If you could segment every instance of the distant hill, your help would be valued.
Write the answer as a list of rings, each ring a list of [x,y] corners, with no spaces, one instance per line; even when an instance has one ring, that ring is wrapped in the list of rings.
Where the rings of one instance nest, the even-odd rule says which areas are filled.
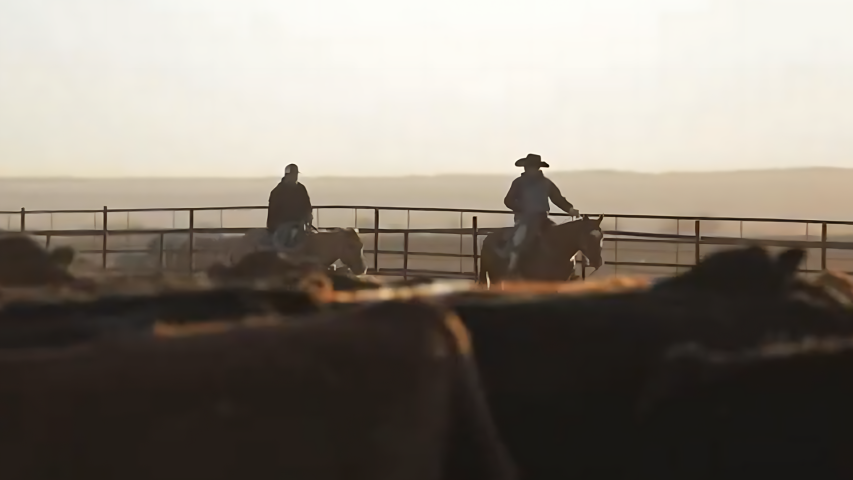
[[[599,213],[800,218],[836,220],[853,220],[853,169],[811,168],[729,172],[648,174],[612,171],[547,172],[549,176],[559,185],[567,198],[583,212]],[[92,208],[187,207],[245,205],[266,205],[269,191],[279,179],[0,179],[0,210]],[[513,176],[485,175],[440,175],[427,177],[356,178],[303,177],[315,204],[329,204],[503,209],[502,200]],[[447,214],[440,219],[415,220],[419,225],[444,226],[459,224],[458,216]],[[339,212],[340,221],[352,224],[353,212]],[[805,234],[804,227],[799,226],[783,233],[793,235]],[[398,225],[406,222],[403,214],[389,216]],[[370,212],[361,212],[359,222],[372,221]],[[218,216],[209,215],[206,222],[218,223]],[[853,233],[853,226],[847,231],[834,232],[844,235]],[[329,222],[333,216],[324,212]]]

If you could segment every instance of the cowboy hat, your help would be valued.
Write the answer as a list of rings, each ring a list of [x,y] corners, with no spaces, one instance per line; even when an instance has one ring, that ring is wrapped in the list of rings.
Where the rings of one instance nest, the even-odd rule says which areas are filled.
[[[549,168],[549,164],[541,160],[541,156],[537,154],[529,154],[524,158],[520,159],[515,162],[515,166],[519,167],[532,166],[538,166],[541,168]]]

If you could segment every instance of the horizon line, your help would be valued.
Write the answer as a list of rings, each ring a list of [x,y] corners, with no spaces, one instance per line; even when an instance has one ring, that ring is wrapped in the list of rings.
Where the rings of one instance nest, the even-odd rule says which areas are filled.
[[[738,174],[771,173],[806,171],[853,171],[852,167],[790,167],[770,168],[696,171],[690,170],[677,170],[657,172],[647,172],[631,170],[605,169],[571,170],[545,170],[546,174],[624,174],[648,176],[682,175],[725,174]],[[31,180],[43,181],[70,180],[106,181],[111,180],[204,180],[237,181],[263,180],[281,178],[277,175],[236,177],[232,176],[90,176],[65,175],[45,176],[6,176],[0,176],[0,181]],[[464,177],[499,177],[514,176],[514,174],[488,173],[475,173],[447,173],[396,175],[355,175],[351,176],[337,175],[323,175],[302,177],[312,179],[356,179],[373,180],[417,178]]]

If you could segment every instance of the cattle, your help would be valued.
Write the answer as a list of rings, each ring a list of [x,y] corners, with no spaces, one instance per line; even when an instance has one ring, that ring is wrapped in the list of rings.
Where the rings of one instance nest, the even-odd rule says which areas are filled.
[[[357,325],[385,325],[386,320],[407,324],[413,309],[426,309],[470,335],[474,365],[466,365],[466,391],[476,392],[481,382],[485,397],[472,396],[474,417],[455,417],[462,423],[477,417],[475,433],[486,440],[492,471],[507,476],[513,469],[500,451],[502,442],[523,478],[533,480],[573,478],[598,479],[651,477],[668,478],[695,478],[682,464],[660,466],[667,454],[702,455],[715,445],[692,438],[689,448],[677,451],[675,423],[705,411],[686,408],[669,417],[664,413],[670,399],[689,398],[693,391],[679,383],[680,362],[666,356],[676,347],[693,344],[718,356],[741,354],[768,342],[816,337],[853,336],[853,310],[819,282],[810,282],[795,275],[803,251],[791,250],[776,257],[754,247],[710,255],[688,273],[653,284],[641,279],[618,279],[570,284],[506,284],[503,292],[486,291],[450,284],[420,285],[391,288],[337,289],[326,272],[300,270],[261,253],[253,261],[271,277],[295,284],[262,288],[251,273],[208,290],[152,292],[146,295],[101,297],[72,305],[17,304],[0,310],[0,341],[10,357],[14,366],[35,347],[64,347],[49,355],[64,359],[108,350],[97,361],[117,359],[146,344],[145,361],[158,364],[159,347],[171,352],[164,340],[200,342],[190,329],[202,326],[212,332],[206,338],[240,338],[249,331],[284,337],[287,331],[303,332],[357,319]],[[104,328],[102,323],[135,316],[138,334]],[[49,321],[79,325],[78,331],[50,337]],[[313,370],[311,361],[302,361],[304,378],[328,371],[333,378],[340,373],[333,368]],[[377,346],[362,338],[364,351],[344,349],[350,362]],[[0,364],[0,421],[2,417],[5,378]],[[344,436],[327,423],[318,422],[317,431]],[[220,273],[240,273],[239,268],[223,267]],[[70,412],[58,424],[73,425]],[[95,401],[94,393],[72,405]],[[195,425],[191,419],[173,414],[186,425]],[[28,325],[38,319],[49,319],[41,327]],[[162,353],[173,363],[183,357]],[[465,474],[460,478],[484,478],[478,474]],[[350,334],[354,343],[359,335],[354,327]],[[285,408],[292,405],[271,394]],[[488,410],[494,425],[482,418]],[[280,376],[285,385],[295,377]],[[319,479],[325,472],[310,471]],[[350,454],[360,455],[359,444]],[[246,329],[245,324],[265,326]],[[221,323],[210,330],[212,320]],[[379,415],[368,408],[366,415]],[[469,450],[454,448],[454,454]]]
[[[640,424],[636,455],[631,465],[634,479],[713,479],[798,478],[820,480],[853,478],[853,458],[849,455],[853,442],[853,386],[849,380],[853,371],[853,337],[828,337],[768,344],[737,352],[721,352],[695,345],[686,345],[673,349],[649,384],[638,411]]]
[[[0,310],[0,349],[21,349],[71,346],[103,339],[151,334],[156,324],[183,325],[216,321],[239,322],[247,317],[271,314],[293,317],[319,311],[317,299],[306,292],[242,287],[222,287],[197,289],[180,288],[165,291],[116,293],[108,295],[95,295],[84,298],[58,298],[33,296],[5,303]]]
[[[332,270],[325,270],[312,263],[294,261],[272,251],[256,251],[243,256],[235,265],[227,266],[220,263],[211,266],[207,271],[207,276],[214,282],[220,284],[241,284],[252,283],[260,280],[272,282],[277,285],[288,285],[299,288],[322,289],[329,289],[337,291],[350,291],[355,290],[405,287],[432,283],[431,279],[420,277],[387,283],[383,283],[375,279]]]
[[[685,273],[662,281],[655,285],[657,289],[673,290],[679,292],[685,290],[701,290],[730,296],[766,298],[784,296],[794,288],[802,287],[803,283],[797,276],[797,269],[805,257],[805,251],[801,249],[788,249],[777,257],[772,256],[763,248],[754,246],[746,248],[719,252],[709,256]]]
[[[737,351],[776,338],[801,338],[811,335],[853,335],[853,315],[805,282],[795,279],[796,251],[772,258],[764,252],[746,249],[709,257],[691,273],[647,287],[583,294],[583,286],[573,293],[495,295],[482,292],[465,292],[449,295],[443,302],[457,313],[471,333],[474,355],[497,427],[524,477],[533,480],[572,478],[597,479],[627,478],[631,473],[628,461],[637,447],[638,434],[635,410],[647,380],[669,348],[689,342],[723,351]],[[730,287],[733,278],[751,278],[762,284],[744,282],[739,289]]]
[[[75,282],[74,277],[68,272],[68,268],[75,256],[75,250],[70,247],[58,247],[49,252],[38,244],[32,237],[26,235],[13,233],[2,233],[0,237],[0,287],[33,287],[70,285]]]
[[[211,266],[207,271],[207,276],[213,281],[220,284],[242,284],[255,282],[260,280],[271,281],[279,285],[286,285],[297,286],[322,279],[328,279],[336,290],[349,290],[363,288],[380,288],[378,283],[360,279],[353,275],[348,275],[330,271],[326,271],[310,263],[298,263],[286,258],[273,251],[259,251],[250,253],[241,258],[235,265],[229,266],[218,264]]]
[[[260,279],[277,279],[285,281],[297,281],[307,270],[292,261],[281,257],[278,253],[270,251],[251,252],[242,258],[235,265],[227,266],[218,262],[207,269],[207,275],[212,281],[221,283],[253,281]]]
[[[453,315],[435,306],[416,302],[385,302],[343,312],[320,312],[309,321],[171,338],[141,338],[97,342],[84,349],[69,348],[40,351],[0,352],[0,466],[4,478],[15,480],[98,479],[253,479],[308,478],[312,479],[511,480],[518,477],[490,420],[490,413],[479,392],[475,369],[468,362],[469,342],[464,328]]]

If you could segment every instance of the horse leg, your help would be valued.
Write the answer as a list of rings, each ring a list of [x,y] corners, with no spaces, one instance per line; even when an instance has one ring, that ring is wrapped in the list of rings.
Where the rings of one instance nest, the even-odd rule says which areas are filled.
[[[486,287],[488,284],[488,275],[486,265],[486,263],[481,255],[480,262],[477,284]]]
[[[511,251],[510,251],[507,274],[511,276],[515,274],[518,264],[520,254],[526,242],[525,242],[527,235],[528,226],[523,223],[518,225],[515,232],[514,232],[510,241]]]

